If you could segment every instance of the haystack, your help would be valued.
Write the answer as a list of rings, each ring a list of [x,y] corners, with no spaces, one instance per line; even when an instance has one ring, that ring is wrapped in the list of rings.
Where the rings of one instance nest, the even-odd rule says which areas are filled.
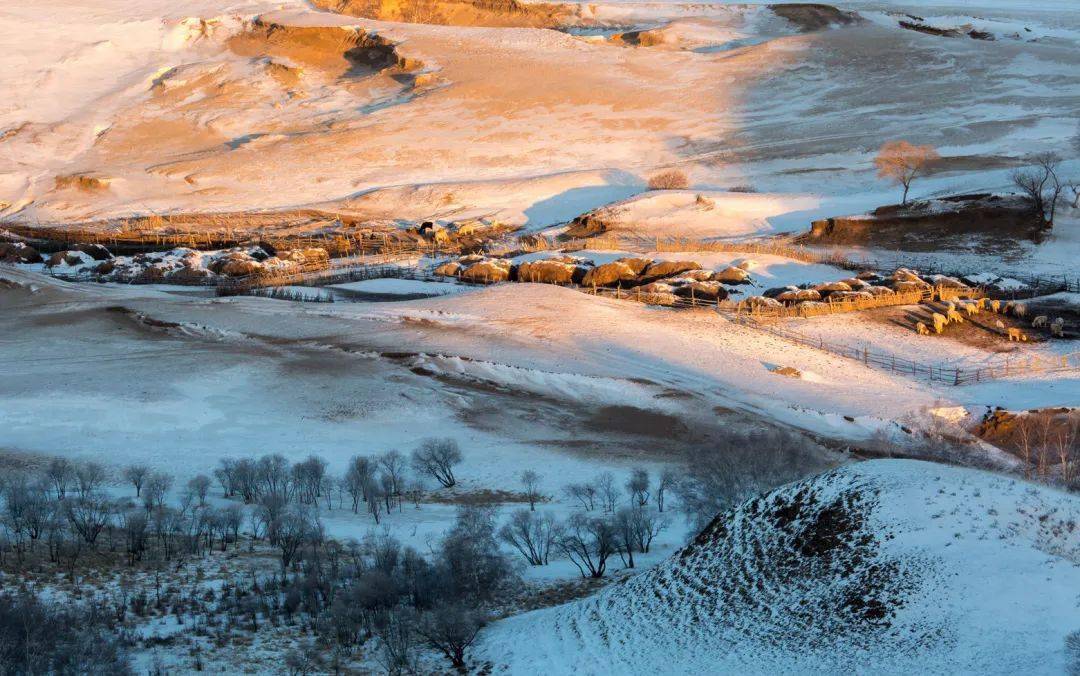
[[[699,263],[691,261],[654,261],[647,266],[640,275],[645,282],[653,281],[674,276],[692,270],[702,269]]]
[[[716,281],[731,284],[740,284],[749,283],[751,275],[747,270],[739,267],[731,266],[712,274],[712,279]]]
[[[508,261],[495,259],[486,259],[472,264],[461,273],[461,278],[470,282],[491,283],[508,281],[510,276],[510,265]]]
[[[521,263],[517,268],[517,281],[524,282],[555,284],[567,285],[573,283],[576,266],[569,263],[548,259]]]
[[[589,270],[583,278],[582,285],[588,286],[610,287],[624,285],[630,285],[638,281],[638,276],[627,264],[615,261],[598,266]]]

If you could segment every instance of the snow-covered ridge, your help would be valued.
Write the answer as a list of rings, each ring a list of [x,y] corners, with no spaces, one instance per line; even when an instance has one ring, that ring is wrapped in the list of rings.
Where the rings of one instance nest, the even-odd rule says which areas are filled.
[[[486,633],[480,653],[501,671],[512,673],[835,673],[867,670],[882,673],[911,673],[929,668],[944,673],[1060,673],[1064,665],[1063,637],[1080,627],[1080,610],[1071,591],[1080,581],[1080,510],[1067,494],[980,472],[911,461],[864,462],[781,488],[717,518],[693,542],[657,568],[589,599],[504,620]]]

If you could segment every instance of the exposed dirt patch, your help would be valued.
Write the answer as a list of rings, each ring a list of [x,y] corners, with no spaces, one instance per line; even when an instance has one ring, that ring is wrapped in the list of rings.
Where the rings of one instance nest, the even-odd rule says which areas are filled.
[[[685,436],[688,430],[685,424],[674,416],[629,406],[617,405],[619,406],[605,406],[595,411],[585,422],[586,427],[598,431],[672,439]]]
[[[982,238],[984,245],[997,249],[1012,248],[1005,241],[1027,240],[1040,241],[1045,232],[1045,226],[1032,212],[1029,204],[1022,198],[977,194],[956,196],[937,200],[881,207],[870,214],[828,218],[812,222],[810,231],[798,238],[801,242],[811,244],[838,244],[872,246],[913,251],[935,251],[943,249],[970,249],[973,237]]]
[[[385,21],[460,26],[515,27],[552,28],[566,24],[571,18],[573,13],[567,5],[543,3],[523,3],[516,0],[312,0],[312,4],[321,9],[349,15]]]
[[[467,491],[450,491],[425,494],[424,503],[467,505],[483,505],[513,503],[528,503],[528,497],[522,493],[498,489],[479,489]],[[546,502],[548,498],[543,498],[537,502]]]
[[[361,29],[345,27],[314,27],[288,26],[256,19],[248,30],[230,39],[228,45],[232,51],[242,56],[255,57],[269,57],[276,60],[287,60],[302,67],[320,71],[334,77],[355,77],[368,75],[398,64],[398,56],[393,44],[383,38],[369,34]],[[277,65],[278,76],[287,77],[282,65]]]
[[[873,321],[890,324],[914,332],[919,321],[931,328],[931,335],[921,337],[926,340],[944,339],[956,341],[969,346],[993,352],[1006,353],[1014,351],[1019,343],[1008,341],[1007,328],[1021,328],[1029,338],[1029,342],[1037,341],[1040,337],[1024,323],[1010,316],[988,312],[982,312],[973,316],[963,315],[964,323],[950,323],[941,334],[932,333],[933,321],[930,316],[934,312],[945,314],[945,308],[942,303],[886,307],[864,311],[863,315]],[[996,325],[999,320],[1005,328],[1000,330]]]
[[[842,11],[830,5],[811,3],[787,3],[771,5],[768,7],[776,14],[794,24],[803,32],[810,32],[822,30],[835,25],[849,25],[860,20],[859,14],[852,12]]]
[[[1031,463],[1043,452],[1047,465],[1059,464],[1058,455],[1062,444],[1069,448],[1071,457],[1075,458],[1080,446],[1080,409],[1063,407],[1014,412],[999,408],[988,412],[972,431],[978,437],[1022,459],[1027,458]]]

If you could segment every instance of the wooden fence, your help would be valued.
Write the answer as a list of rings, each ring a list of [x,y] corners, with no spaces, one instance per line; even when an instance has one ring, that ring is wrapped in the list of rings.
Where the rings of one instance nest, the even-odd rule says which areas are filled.
[[[866,346],[854,346],[830,342],[820,338],[813,338],[776,325],[759,323],[749,316],[736,317],[740,323],[790,341],[861,362],[865,365],[916,378],[958,386],[1000,379],[1018,375],[1048,374],[1080,371],[1080,352],[1057,356],[1026,355],[1021,357],[1008,357],[995,363],[973,364],[919,362],[881,351],[873,350]]]

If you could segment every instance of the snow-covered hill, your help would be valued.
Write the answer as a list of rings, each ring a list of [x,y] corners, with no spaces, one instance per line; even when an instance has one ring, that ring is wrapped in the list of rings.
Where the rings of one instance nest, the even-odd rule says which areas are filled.
[[[850,466],[779,489],[719,517],[691,543],[655,569],[585,600],[500,621],[485,633],[476,657],[493,662],[497,671],[520,674],[753,673],[1062,673],[1066,663],[1065,635],[1080,629],[1080,501],[1063,493],[987,473],[912,461],[882,460]]]

